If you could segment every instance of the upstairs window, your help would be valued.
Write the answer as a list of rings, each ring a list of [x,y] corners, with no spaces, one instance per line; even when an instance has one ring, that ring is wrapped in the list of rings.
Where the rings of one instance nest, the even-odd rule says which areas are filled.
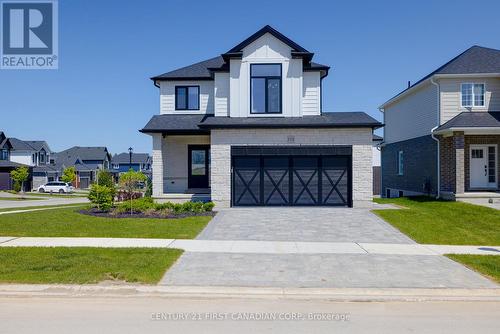
[[[277,114],[282,112],[282,89],[281,64],[251,64],[250,70],[251,82],[251,102],[250,109],[252,114]]]
[[[469,83],[462,83],[461,86],[461,107],[483,107],[485,104],[485,84]]]
[[[175,86],[175,110],[199,110],[199,86]]]

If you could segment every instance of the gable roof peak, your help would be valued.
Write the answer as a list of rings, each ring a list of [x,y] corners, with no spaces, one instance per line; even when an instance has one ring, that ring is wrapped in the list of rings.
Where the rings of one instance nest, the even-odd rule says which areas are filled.
[[[293,41],[269,25],[265,25],[265,26],[250,36],[228,51],[226,54],[232,54],[236,53],[241,52],[243,48],[244,48],[259,38],[267,33],[272,35],[284,43],[291,47],[293,51],[304,53],[310,53],[309,51]]]

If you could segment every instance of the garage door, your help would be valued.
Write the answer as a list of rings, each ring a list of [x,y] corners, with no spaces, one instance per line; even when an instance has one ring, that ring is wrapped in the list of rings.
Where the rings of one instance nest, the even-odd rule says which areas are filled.
[[[0,190],[10,190],[11,188],[11,184],[10,173],[8,172],[0,172]]]
[[[316,147],[282,147],[278,148],[266,147],[232,147],[232,206],[351,206],[351,147],[336,146],[330,147]]]

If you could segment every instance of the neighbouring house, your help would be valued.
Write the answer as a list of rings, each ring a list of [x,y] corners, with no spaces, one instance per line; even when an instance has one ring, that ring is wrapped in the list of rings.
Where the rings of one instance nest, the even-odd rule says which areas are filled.
[[[29,167],[30,173],[30,179],[26,182],[25,187],[28,190],[36,188],[40,185],[53,180],[57,179],[57,171],[49,166],[51,153],[50,146],[44,141],[33,141],[21,140],[17,138],[7,138],[3,132],[0,138],[3,143],[0,147],[4,167],[3,183],[2,189],[7,187],[7,169],[13,169],[21,166],[25,166]],[[12,181],[9,181],[9,189],[12,188]],[[6,161],[10,162],[8,165]],[[9,165],[10,167],[4,166]]]
[[[57,153],[53,153],[54,158],[53,163],[54,167],[62,172],[67,167],[75,166],[77,177],[73,186],[77,188],[86,189],[97,179],[97,174],[99,170],[109,170],[111,158],[111,156],[106,147],[85,147],[75,146]]]
[[[373,130],[383,125],[363,112],[322,112],[322,82],[328,75],[329,67],[312,61],[314,54],[269,26],[265,26],[230,50],[214,58],[156,76],[151,79],[160,92],[160,115],[153,116],[141,131],[153,137],[153,196],[159,198],[210,198],[218,207],[239,206],[369,206],[372,202],[372,160]]]
[[[381,152],[380,145],[383,141],[383,137],[374,134],[373,137],[372,158],[373,174],[373,194],[379,196],[381,195]]]
[[[390,197],[423,194],[430,194],[452,199],[458,197],[475,196],[470,192],[479,191],[498,191],[500,184],[500,171],[498,167],[500,138],[500,50],[477,46],[473,46],[384,103],[380,108],[384,116],[384,141],[382,145],[382,178],[383,195]]]
[[[131,169],[135,171],[140,171],[149,177],[151,177],[152,158],[149,154],[145,153],[132,153],[132,156],[128,153],[120,153],[113,156],[111,160],[111,171],[115,174],[119,174],[127,171]]]
[[[4,132],[0,131],[0,190],[12,190],[13,184],[10,174],[11,171],[16,168],[24,165],[20,164],[10,161],[10,152],[12,147],[9,141]]]

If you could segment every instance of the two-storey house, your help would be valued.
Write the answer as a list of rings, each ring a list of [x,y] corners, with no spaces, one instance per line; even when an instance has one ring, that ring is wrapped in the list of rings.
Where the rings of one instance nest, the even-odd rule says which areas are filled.
[[[131,169],[135,171],[139,171],[143,173],[148,176],[151,174],[152,160],[151,156],[147,153],[128,153],[124,152],[122,153],[114,155],[111,160],[111,170],[114,174],[118,174],[129,171]]]
[[[97,180],[97,173],[101,170],[109,170],[110,166],[111,156],[106,147],[87,147],[75,146],[65,150],[54,154],[54,158],[52,164],[54,167],[62,172],[65,168],[71,167],[75,167],[77,176],[75,182],[74,187],[84,189],[88,188],[91,184]]]
[[[197,194],[204,193],[220,207],[235,206],[307,205],[316,206],[332,205],[347,206],[370,205],[372,198],[372,131],[382,124],[363,112],[327,113],[322,110],[322,82],[328,75],[329,67],[312,61],[314,54],[269,26],[266,26],[220,56],[151,78],[160,93],[160,115],[154,116],[141,131],[153,137],[153,197],[168,198],[177,194]]]
[[[476,46],[473,46],[386,102],[380,107],[384,117],[384,141],[382,145],[382,179],[383,195],[390,197],[421,194],[431,194],[451,199],[464,196],[473,191],[497,191],[500,186],[500,171],[498,167],[500,138],[500,50]]]

